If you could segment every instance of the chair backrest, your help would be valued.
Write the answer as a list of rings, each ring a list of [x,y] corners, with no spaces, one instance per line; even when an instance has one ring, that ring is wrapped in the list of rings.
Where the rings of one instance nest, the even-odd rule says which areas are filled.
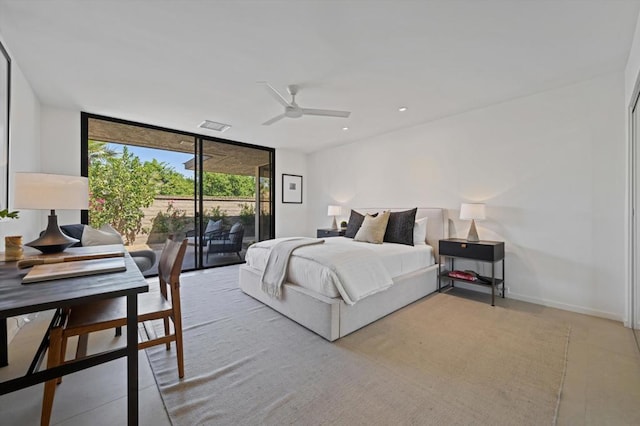
[[[230,234],[229,238],[234,245],[241,244],[242,242],[244,231],[244,227],[241,222],[236,222],[231,228],[229,232]]]
[[[179,279],[186,250],[188,240],[176,241],[169,239],[166,242],[161,254],[158,266],[158,273],[161,284],[168,283],[172,286],[179,286]]]

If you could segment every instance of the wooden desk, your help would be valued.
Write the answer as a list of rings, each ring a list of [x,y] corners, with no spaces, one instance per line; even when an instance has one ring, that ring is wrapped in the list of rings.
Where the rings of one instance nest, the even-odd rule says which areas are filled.
[[[128,425],[138,425],[138,364],[137,319],[137,294],[148,291],[148,285],[134,262],[129,255],[125,254],[126,271],[114,273],[73,278],[24,285],[20,282],[29,269],[18,270],[15,262],[0,263],[0,317],[4,322],[4,327],[0,323],[0,338],[4,338],[4,344],[6,352],[6,318],[8,317],[53,309],[59,309],[94,301],[117,297],[127,297],[127,347],[107,351],[49,369],[35,371],[40,359],[35,359],[29,371],[23,376],[0,383],[0,395],[2,395],[122,357],[127,356]]]

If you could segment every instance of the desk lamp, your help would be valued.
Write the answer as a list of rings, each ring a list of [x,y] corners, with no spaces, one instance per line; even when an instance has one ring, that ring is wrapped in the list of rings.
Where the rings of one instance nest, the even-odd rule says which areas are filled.
[[[14,207],[21,209],[43,209],[52,211],[48,217],[48,225],[44,234],[35,240],[24,245],[35,248],[46,254],[62,252],[68,247],[78,242],[78,240],[67,236],[59,229],[55,209],[72,210],[88,209],[89,199],[88,178],[84,177],[39,173],[17,172],[15,176],[14,185]]]

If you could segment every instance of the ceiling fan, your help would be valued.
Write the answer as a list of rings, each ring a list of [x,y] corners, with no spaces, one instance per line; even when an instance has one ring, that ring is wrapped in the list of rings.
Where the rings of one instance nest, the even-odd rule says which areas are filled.
[[[285,107],[284,113],[270,119],[263,123],[263,125],[270,125],[284,118],[298,118],[304,115],[322,116],[331,117],[348,118],[351,112],[345,111],[318,109],[302,108],[296,103],[295,98],[300,88],[296,85],[290,85],[286,88],[291,97],[291,102],[287,101],[282,95],[267,82],[264,81],[259,83],[264,85],[275,99]]]

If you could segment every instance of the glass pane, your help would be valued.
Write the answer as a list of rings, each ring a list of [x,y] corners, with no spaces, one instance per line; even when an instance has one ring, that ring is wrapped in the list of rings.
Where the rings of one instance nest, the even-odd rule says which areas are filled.
[[[195,216],[194,190],[194,172],[186,166],[192,158],[195,147],[194,138],[179,134],[101,120],[89,119],[89,172],[90,198],[89,223],[94,229],[109,225],[122,235],[124,242],[132,256],[151,250],[156,253],[156,264],[142,272],[146,275],[157,275],[157,261],[165,241],[171,235],[180,238],[188,237],[194,242]],[[195,245],[191,244],[183,262],[183,270],[195,269]]]
[[[269,164],[270,152],[259,149],[207,140],[203,140],[203,174],[202,178],[203,222],[205,230],[203,249],[203,266],[215,266],[243,262],[247,246],[257,240],[256,223],[256,207],[258,203],[257,184],[260,165]]]

